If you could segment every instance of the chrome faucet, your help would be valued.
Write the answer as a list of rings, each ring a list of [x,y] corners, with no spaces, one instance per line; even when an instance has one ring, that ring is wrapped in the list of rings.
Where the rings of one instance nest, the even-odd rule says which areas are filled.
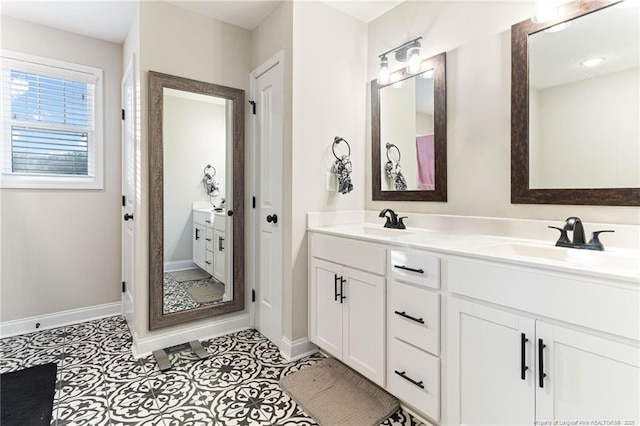
[[[584,228],[581,219],[578,217],[568,217],[563,228],[552,226],[547,226],[550,228],[559,230],[561,234],[555,245],[561,247],[584,249],[604,251],[604,247],[599,238],[599,234],[605,232],[615,232],[612,230],[605,230],[592,232],[590,240],[585,243],[585,239]],[[573,242],[568,238],[568,231],[572,231]]]
[[[386,221],[384,227],[394,229],[406,229],[405,225],[402,220],[408,217],[400,217],[399,219],[395,212],[391,209],[384,209],[380,212],[379,217],[386,217]],[[386,216],[388,212],[389,216]]]

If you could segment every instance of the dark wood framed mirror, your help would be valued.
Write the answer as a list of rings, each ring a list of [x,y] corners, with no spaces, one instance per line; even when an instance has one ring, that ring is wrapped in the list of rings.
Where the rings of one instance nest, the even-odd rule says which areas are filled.
[[[244,90],[237,89],[150,71],[148,75],[149,101],[149,296],[150,329],[156,329],[244,309]]]
[[[605,0],[580,0],[559,7],[559,18],[545,23],[535,23],[528,19],[512,26],[511,163],[511,202],[515,204],[547,204],[640,206],[640,138],[638,134],[638,36],[637,6],[626,8],[624,2]]]
[[[392,84],[380,85],[376,79],[371,81],[372,123],[372,184],[373,200],[396,201],[447,201],[446,66],[446,56],[444,52],[422,61],[420,74],[410,74],[404,69],[392,74]]]

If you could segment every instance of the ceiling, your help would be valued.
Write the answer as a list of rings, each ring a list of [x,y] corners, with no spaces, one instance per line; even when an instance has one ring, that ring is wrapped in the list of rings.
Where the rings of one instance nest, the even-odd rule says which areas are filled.
[[[37,0],[33,1],[17,0],[0,0],[0,13],[24,20],[116,43],[123,43],[138,6],[136,0],[88,0],[83,1],[73,0]],[[281,0],[254,0],[250,1],[240,0],[214,0],[210,1],[196,0],[166,0],[173,5],[247,29],[252,30],[277,7]],[[388,11],[405,0],[319,0],[326,4],[367,23]],[[296,1],[311,1],[309,0],[292,0]],[[146,1],[160,1],[158,0],[142,0]]]

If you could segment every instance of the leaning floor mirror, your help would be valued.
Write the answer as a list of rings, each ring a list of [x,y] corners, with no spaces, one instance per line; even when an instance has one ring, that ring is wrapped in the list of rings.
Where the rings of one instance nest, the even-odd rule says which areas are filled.
[[[243,202],[244,150],[244,91],[218,85],[149,71],[149,189],[150,199],[149,222],[150,244],[149,263],[150,307],[150,330],[244,309],[244,246]]]

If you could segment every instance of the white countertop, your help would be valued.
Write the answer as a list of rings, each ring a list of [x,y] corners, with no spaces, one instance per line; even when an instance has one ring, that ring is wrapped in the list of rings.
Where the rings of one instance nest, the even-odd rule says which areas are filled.
[[[491,235],[468,233],[460,233],[409,227],[405,230],[386,229],[379,223],[354,223],[347,224],[320,226],[309,226],[308,230],[312,232],[392,245],[398,247],[425,249],[439,252],[550,270],[627,282],[640,285],[640,250],[611,248],[601,251],[555,247],[555,241],[543,241]]]

